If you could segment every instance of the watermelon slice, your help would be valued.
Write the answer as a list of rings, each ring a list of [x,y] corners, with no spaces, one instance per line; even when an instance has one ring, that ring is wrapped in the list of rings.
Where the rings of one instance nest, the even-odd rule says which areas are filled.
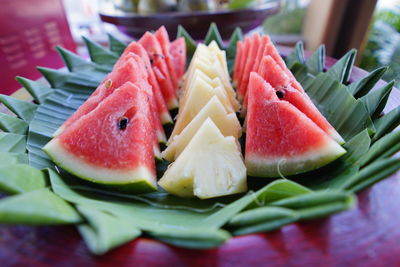
[[[239,101],[242,101],[244,97],[238,89],[240,84],[241,80],[245,67],[246,63],[247,55],[249,55],[251,43],[251,39],[248,35],[247,37],[246,35],[243,47],[243,56],[241,57],[239,62],[237,62],[239,67],[237,77],[235,77],[236,89],[238,96]]]
[[[246,94],[246,93],[250,75],[250,73],[254,71],[258,71],[263,55],[265,51],[265,47],[271,42],[269,37],[266,35],[262,35],[260,38],[259,42],[259,46],[256,52],[256,57],[250,60],[250,58],[246,61],[250,61],[250,68],[245,70],[245,72],[242,76],[242,78],[240,84],[240,88],[242,88],[242,93],[245,98]],[[256,44],[257,41],[258,40],[254,39],[252,44]]]
[[[140,39],[138,42],[145,48],[150,60],[154,73],[159,84],[164,98],[169,109],[174,109],[178,107],[178,103],[176,93],[168,68],[161,46],[157,39],[154,35],[147,31]]]
[[[161,122],[164,124],[172,123],[172,119],[170,115],[164,99],[159,85],[152,68],[151,67],[151,63],[146,51],[139,43],[135,42],[131,42],[124,51],[117,63],[117,65],[121,63],[124,59],[129,58],[129,53],[133,53],[137,55],[141,58],[145,65],[148,75],[148,81],[152,88],[153,93],[156,101],[158,112],[159,110]]]
[[[246,80],[250,79],[249,78],[250,73],[252,69],[256,63],[257,54],[260,49],[261,41],[260,35],[256,33],[257,34],[254,34],[250,43],[249,54],[247,55],[242,75],[239,81],[238,86],[238,94],[240,94],[243,98],[245,95],[245,91],[248,89],[244,86],[246,85]]]
[[[173,59],[174,63],[175,71],[177,75],[178,80],[180,80],[184,74],[185,73],[186,65],[186,45],[185,41],[183,37],[180,37],[173,41],[170,46],[170,53]]]
[[[343,145],[344,140],[334,128],[319,111],[305,92],[293,88],[292,85],[293,84],[291,78],[286,74],[278,63],[270,56],[265,56],[261,63],[260,68],[258,73],[274,88],[281,99],[289,102],[297,108],[312,120],[316,124],[323,130],[339,143]]]
[[[43,149],[58,165],[79,177],[97,183],[115,185],[122,185],[135,191],[156,191],[156,173],[153,148],[154,133],[153,126],[149,119],[151,115],[149,102],[145,92],[132,83],[128,82],[113,92],[109,97],[105,99],[91,112],[81,117],[59,135],[48,143]]]
[[[127,82],[132,82],[138,86],[146,92],[150,100],[152,113],[151,114],[151,121],[153,124],[153,129],[156,129],[155,152],[159,151],[157,139],[161,143],[166,143],[166,137],[159,116],[153,93],[151,87],[147,81],[147,72],[141,59],[135,54],[129,52],[129,56],[125,56],[115,67],[112,72],[108,74],[104,80],[84,104],[82,104],[76,112],[64,122],[62,126],[58,129],[54,135],[55,137],[81,117],[90,112],[98,106],[100,102],[107,98],[110,95],[118,88]],[[157,157],[160,153],[156,153]]]
[[[167,65],[171,80],[176,91],[178,88],[178,80],[174,64],[174,61],[170,53],[170,42],[169,38],[168,33],[164,26],[161,26],[154,34],[161,46],[163,54],[165,58],[165,61]]]
[[[253,72],[250,77],[248,103],[245,157],[245,162],[249,175],[264,177],[276,177],[301,173],[313,170],[329,163],[341,156],[346,152],[343,148],[297,108],[288,102],[279,99],[275,90],[258,74]]]
[[[243,57],[243,52],[244,46],[243,48],[243,43],[240,39],[237,43],[237,52],[236,54],[234,67],[233,80],[234,86],[237,87],[237,83],[239,72],[240,67],[241,69],[240,63]]]

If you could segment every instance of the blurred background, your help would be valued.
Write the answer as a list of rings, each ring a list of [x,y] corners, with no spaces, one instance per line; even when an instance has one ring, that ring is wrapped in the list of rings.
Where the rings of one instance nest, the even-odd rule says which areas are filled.
[[[254,31],[268,33],[277,44],[284,46],[294,46],[297,41],[303,41],[307,50],[313,51],[322,43],[326,45],[326,54],[337,59],[353,48],[359,49],[356,64],[364,69],[369,70],[386,65],[390,67],[383,78],[388,81],[395,79],[396,87],[400,87],[400,0],[243,0],[59,0],[20,0],[18,1],[4,1],[0,13],[0,63],[3,67],[2,84],[1,92],[10,94],[20,86],[14,80],[15,74],[35,79],[41,75],[33,68],[37,65],[51,67],[61,67],[62,63],[54,50],[54,45],[61,45],[82,55],[88,54],[83,45],[82,35],[106,45],[108,32],[123,40],[128,41],[138,36],[145,30],[156,29],[156,25],[166,24],[173,39],[177,25],[182,24],[194,38],[202,39],[211,21],[216,21],[223,37],[227,38],[235,26],[241,26],[248,34]]]

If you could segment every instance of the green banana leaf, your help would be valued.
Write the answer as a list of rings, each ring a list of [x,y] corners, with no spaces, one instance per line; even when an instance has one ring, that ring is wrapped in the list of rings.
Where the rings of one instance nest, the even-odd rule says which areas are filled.
[[[0,127],[7,129],[7,133],[0,132],[0,159],[4,158],[0,164],[0,189],[14,195],[0,200],[0,223],[45,224],[76,224],[90,250],[95,254],[102,254],[137,237],[142,233],[164,242],[181,247],[203,249],[218,246],[234,235],[274,230],[293,222],[325,216],[351,208],[357,202],[353,193],[363,189],[397,171],[400,167],[400,160],[390,157],[399,150],[398,133],[389,133],[400,124],[400,113],[398,108],[378,118],[386,103],[392,87],[390,84],[376,91],[369,92],[384,71],[381,69],[348,86],[342,83],[347,83],[354,61],[355,51],[350,51],[324,74],[325,50],[322,45],[309,59],[305,60],[303,47],[300,42],[290,57],[286,59],[296,77],[319,109],[346,140],[345,148],[348,152],[336,161],[318,170],[300,175],[273,181],[267,179],[249,178],[249,193],[207,200],[177,198],[162,191],[150,194],[134,195],[113,191],[78,179],[55,166],[41,149],[52,137],[53,133],[90,95],[111,69],[126,45],[110,35],[110,50],[85,38],[91,58],[90,62],[62,48],[57,48],[69,71],[38,68],[51,86],[21,78],[17,78],[31,94],[38,105],[17,100],[1,95],[0,99],[19,119],[6,115],[0,116]],[[237,41],[243,37],[239,28],[234,32],[227,47],[223,47],[216,25],[211,25],[206,42],[214,40],[226,50],[229,70],[233,69]],[[185,37],[188,59],[193,55],[196,44],[183,27],[179,27],[178,36]],[[26,165],[28,157],[30,166]]]
[[[18,164],[17,158],[13,157],[9,157],[16,160],[11,164],[0,166],[0,192],[12,194],[16,194],[33,191],[39,189],[44,188],[48,186],[47,178],[43,172],[35,168],[25,164]]]
[[[81,218],[77,211],[67,202],[53,193],[47,188],[43,188],[37,190],[15,195],[10,197],[4,198],[0,200],[0,223],[7,224],[46,225],[68,224],[81,222]]]
[[[5,132],[11,133],[24,135],[27,133],[29,124],[23,120],[19,119],[16,117],[2,113],[0,113],[0,129]]]
[[[124,244],[140,236],[141,232],[140,230],[124,221],[109,214],[98,210],[79,205],[78,204],[77,209],[79,213],[90,223],[78,225],[78,229],[91,252],[97,255],[103,254],[109,250]]]
[[[207,33],[204,39],[204,43],[207,45],[214,41],[217,43],[220,49],[224,49],[223,41],[216,24],[212,22]]]

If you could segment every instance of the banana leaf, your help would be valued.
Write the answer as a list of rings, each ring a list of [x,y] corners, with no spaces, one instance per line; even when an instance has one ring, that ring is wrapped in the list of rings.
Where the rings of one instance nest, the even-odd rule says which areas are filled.
[[[307,59],[306,64],[308,68],[308,69],[312,74],[316,75],[319,73],[324,71],[325,63],[325,47],[326,46],[322,45],[310,56],[311,57]]]
[[[110,50],[119,56],[120,55],[121,55],[127,46],[128,45],[124,42],[120,40],[113,35],[112,34],[108,34],[108,35]]]
[[[372,134],[375,130],[374,124],[373,124],[368,112],[364,105],[360,100],[356,100],[348,91],[345,85],[343,85],[325,73],[321,73],[316,76],[316,78],[304,88],[307,93],[313,101],[316,106],[320,111],[342,136],[347,141],[363,130],[367,128]]]
[[[76,207],[79,212],[88,222],[87,224],[82,224],[78,225],[78,229],[91,252],[97,255],[103,254],[109,250],[124,244],[141,235],[141,231],[128,223],[107,213],[80,205]]]
[[[47,188],[44,188],[36,190],[0,199],[0,224],[15,224],[38,225],[52,225],[78,223],[81,222],[81,218],[77,211],[68,203],[63,199],[56,195]]]
[[[223,41],[216,24],[212,22],[207,33],[204,39],[204,43],[207,45],[214,41],[217,43],[220,49],[224,49],[224,46]]]
[[[13,97],[0,94],[0,103],[2,103],[12,112],[19,118],[27,122],[31,121],[34,115],[34,113],[38,106],[36,104],[27,102],[13,98]]]
[[[0,113],[0,128],[2,131],[12,133],[25,135],[27,133],[29,124],[23,120],[19,119],[18,118],[4,113]]]
[[[15,159],[15,163],[14,161],[13,164],[8,164],[5,166],[0,166],[0,192],[11,194],[16,194],[33,191],[39,189],[44,188],[48,186],[47,178],[43,172],[35,168],[25,164],[17,164],[17,158],[13,157],[9,157]]]
[[[370,116],[374,119],[378,117],[381,113],[386,105],[387,102],[390,94],[394,85],[394,81],[392,81],[384,86],[360,98],[360,99],[364,104]]]

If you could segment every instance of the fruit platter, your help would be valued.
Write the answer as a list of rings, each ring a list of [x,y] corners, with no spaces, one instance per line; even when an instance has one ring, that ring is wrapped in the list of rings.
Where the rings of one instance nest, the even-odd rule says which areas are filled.
[[[357,206],[357,193],[396,173],[400,167],[400,160],[394,156],[400,149],[400,132],[395,130],[400,122],[399,106],[383,113],[393,87],[393,82],[374,88],[387,68],[380,68],[357,80],[350,80],[356,51],[351,50],[328,69],[325,68],[325,53],[323,45],[306,59],[302,43],[298,43],[291,53],[282,58],[269,36],[256,34],[244,38],[240,29],[236,29],[227,44],[223,42],[216,25],[212,24],[203,42],[197,44],[183,27],[179,27],[177,39],[171,41],[165,28],[161,27],[153,33],[147,32],[138,40],[127,44],[109,35],[109,49],[85,38],[91,61],[57,46],[68,71],[37,67],[49,84],[20,77],[16,78],[32,96],[34,102],[26,102],[1,94],[0,100],[13,115],[0,113],[1,141],[0,190],[8,195],[0,200],[0,223],[24,225],[75,225],[90,252],[96,255],[113,253],[115,249],[137,239],[145,239],[155,243],[196,251],[217,248],[228,242],[258,233],[268,233],[296,223],[329,216]]]

